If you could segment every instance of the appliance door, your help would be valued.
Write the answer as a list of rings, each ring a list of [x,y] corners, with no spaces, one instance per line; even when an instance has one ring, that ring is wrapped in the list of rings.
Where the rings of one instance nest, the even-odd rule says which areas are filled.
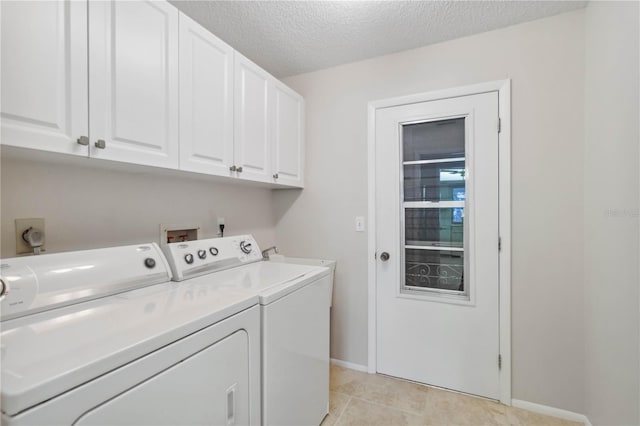
[[[115,398],[93,409],[79,418],[75,425],[175,425],[179,424],[192,425],[228,425],[249,423],[248,361],[248,337],[246,331],[240,330],[181,362],[132,388]]]
[[[262,307],[263,327],[263,425],[319,425],[328,412],[329,394],[329,344],[331,276],[325,276],[269,304]]]
[[[36,424],[113,425],[202,425],[206,424],[225,425],[243,424],[258,425],[260,421],[260,345],[260,321],[259,308],[255,306],[179,340],[73,390],[13,417],[3,416],[3,424],[12,425]]]

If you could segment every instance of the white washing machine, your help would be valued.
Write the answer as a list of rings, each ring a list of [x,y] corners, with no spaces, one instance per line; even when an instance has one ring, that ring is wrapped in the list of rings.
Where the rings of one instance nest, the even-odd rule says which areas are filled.
[[[122,247],[9,259],[1,261],[2,298],[1,305],[2,331],[0,336],[2,425],[196,425],[260,424],[260,315],[257,296],[230,289],[218,289],[171,282],[171,272],[159,248],[154,243]]]
[[[319,425],[328,412],[329,396],[329,318],[332,284],[331,269],[321,266],[288,264],[262,261],[260,249],[251,235],[170,244],[162,247],[174,272],[174,279],[202,288],[229,291],[233,290],[259,296],[262,326],[262,421],[264,425]]]

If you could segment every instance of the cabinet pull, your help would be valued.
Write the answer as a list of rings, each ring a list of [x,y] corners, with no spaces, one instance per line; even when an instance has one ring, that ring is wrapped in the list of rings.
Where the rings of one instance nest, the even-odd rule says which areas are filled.
[[[273,176],[274,179],[278,179],[279,177],[278,173],[275,173]]]
[[[105,149],[106,147],[106,142],[104,140],[100,139],[95,142],[95,147],[101,149]]]
[[[243,171],[243,167],[241,166],[239,167],[237,167],[237,172],[241,173]]]
[[[84,146],[88,146],[89,144],[89,138],[86,136],[81,136],[77,139],[77,143]]]
[[[233,172],[237,170],[236,166],[235,165],[231,165],[233,166],[229,166],[231,167],[229,168],[231,172]]]

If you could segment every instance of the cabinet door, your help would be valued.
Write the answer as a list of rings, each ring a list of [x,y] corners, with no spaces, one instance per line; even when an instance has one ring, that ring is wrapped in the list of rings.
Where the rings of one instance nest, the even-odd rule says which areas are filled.
[[[1,13],[1,45],[2,59],[1,80],[1,112],[2,144],[86,156],[88,152],[87,147],[76,143],[79,136],[88,136],[87,77],[87,2],[65,1],[38,1],[34,2],[4,1],[0,3]]]
[[[233,49],[181,12],[180,20],[180,169],[189,171],[226,176],[232,175],[229,169],[233,164]]]
[[[169,168],[178,168],[178,10],[164,1],[89,1],[90,95],[90,122],[91,136],[90,153],[92,157]],[[94,146],[98,140],[104,141],[104,149]]]
[[[271,121],[269,104],[273,85],[271,76],[265,71],[246,58],[235,52],[235,104],[234,165],[243,169],[237,175],[241,178],[257,181],[269,182],[273,181],[270,171],[271,149],[271,136],[270,131]]]
[[[274,114],[274,128],[272,169],[274,182],[290,186],[303,187],[304,159],[304,101],[302,97],[280,82],[276,82],[274,88],[274,100],[273,104]]]

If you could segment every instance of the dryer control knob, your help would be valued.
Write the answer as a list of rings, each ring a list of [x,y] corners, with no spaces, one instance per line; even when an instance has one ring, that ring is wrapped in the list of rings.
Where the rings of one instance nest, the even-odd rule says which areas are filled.
[[[8,293],[9,290],[8,287],[3,279],[0,279],[0,299],[4,298]]]
[[[192,254],[186,254],[184,257],[186,263],[188,264],[192,264],[194,260],[194,258]]]
[[[145,266],[151,269],[155,267],[156,263],[155,259],[151,258],[146,258],[144,262]]]
[[[213,256],[217,256],[219,252],[217,248],[215,247],[211,247],[209,250],[209,251]]]
[[[198,257],[201,259],[205,259],[207,255],[206,250],[201,250],[203,249],[199,250],[198,251]]]
[[[252,245],[250,242],[242,241],[240,243],[240,249],[241,249],[243,253],[248,254],[252,251]]]

